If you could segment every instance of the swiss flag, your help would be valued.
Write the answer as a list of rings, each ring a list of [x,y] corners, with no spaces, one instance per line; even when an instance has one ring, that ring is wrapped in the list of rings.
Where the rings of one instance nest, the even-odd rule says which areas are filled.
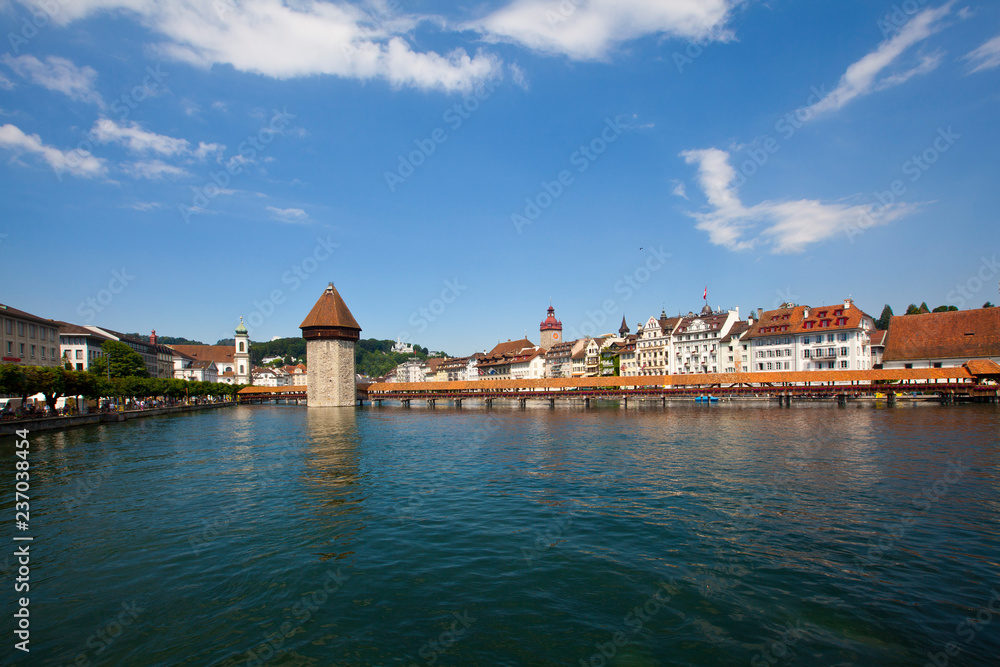
[[[703,299],[707,300],[707,285],[704,290]]]

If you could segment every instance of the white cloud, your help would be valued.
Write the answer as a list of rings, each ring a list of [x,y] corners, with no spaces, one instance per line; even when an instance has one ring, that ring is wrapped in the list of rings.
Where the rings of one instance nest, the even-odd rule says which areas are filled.
[[[66,172],[76,176],[89,178],[103,175],[107,171],[103,160],[82,149],[77,149],[70,151],[63,151],[43,143],[37,134],[28,135],[12,124],[0,125],[0,146],[16,153],[31,153],[39,156],[53,168],[59,174]]]
[[[30,55],[24,55],[16,58],[7,53],[0,59],[18,75],[50,90],[63,93],[76,101],[88,102],[103,106],[103,98],[93,89],[98,73],[89,66],[79,68],[67,59],[50,55],[44,63]]]
[[[14,85],[11,81],[1,74],[0,75],[0,89],[9,90],[13,89]]]
[[[176,178],[185,177],[190,175],[187,171],[182,168],[168,164],[158,159],[144,161],[139,161],[128,163],[122,163],[121,168],[124,173],[136,179],[159,180],[166,178]]]
[[[161,209],[163,208],[163,204],[159,202],[135,202],[124,206],[135,210],[144,212],[148,211]]]
[[[919,65],[900,73],[891,73],[880,79],[881,74],[891,67],[912,47],[925,40],[945,27],[943,21],[950,13],[955,0],[951,0],[940,7],[926,9],[909,20],[896,35],[882,42],[876,49],[848,67],[838,83],[838,87],[806,110],[816,115],[840,109],[853,100],[866,94],[902,84],[914,76],[932,71],[942,61],[939,53],[923,57]]]
[[[381,78],[395,85],[450,91],[468,90],[482,79],[498,76],[501,70],[499,59],[485,54],[470,55],[460,48],[443,55],[434,52],[418,53],[400,36],[417,26],[417,20],[404,17],[375,21],[359,7],[348,3],[313,0],[244,0],[236,2],[190,2],[183,0],[78,0],[62,5],[53,20],[64,24],[104,11],[120,10],[123,16],[132,17],[166,38],[157,48],[163,55],[204,68],[226,63],[238,70],[281,79],[324,74],[364,80]],[[19,0],[24,5],[39,10],[50,0]]]
[[[681,198],[688,199],[686,188],[684,183],[678,180],[672,180],[673,185],[672,194]]]
[[[91,131],[91,136],[97,141],[103,143],[118,143],[135,153],[153,152],[166,156],[184,155],[190,152],[190,145],[188,141],[154,133],[143,130],[137,123],[120,124],[111,119],[101,118],[95,124]]]
[[[615,47],[624,42],[649,35],[665,35],[690,40],[706,38],[721,42],[732,38],[724,27],[737,0],[514,0],[510,4],[466,26],[484,34],[487,40],[516,42],[539,52],[564,55],[576,60],[602,60]]]
[[[286,223],[304,223],[309,222],[309,216],[303,209],[295,208],[291,208],[283,209],[267,205],[266,210],[270,212],[273,218]]]
[[[691,214],[698,222],[696,227],[707,232],[712,243],[737,251],[753,248],[763,241],[771,245],[771,252],[776,254],[802,252],[809,245],[826,240],[842,233],[852,235],[877,224],[885,224],[916,211],[917,205],[898,203],[883,207],[874,204],[852,205],[837,203],[825,203],[815,200],[766,201],[751,207],[744,207],[733,184],[736,174],[729,161],[729,154],[719,149],[688,150],[681,154],[688,164],[698,164],[698,180],[713,211]]]
[[[198,148],[193,151],[193,155],[200,160],[215,156],[221,156],[225,149],[225,145],[216,143],[199,142]]]
[[[966,55],[964,59],[970,61],[973,67],[972,72],[977,72],[998,67],[1000,67],[1000,34],[980,46]]]

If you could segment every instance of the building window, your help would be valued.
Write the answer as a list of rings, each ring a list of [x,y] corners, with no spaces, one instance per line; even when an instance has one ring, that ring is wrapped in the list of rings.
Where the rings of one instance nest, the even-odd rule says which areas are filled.
[[[25,349],[24,347],[24,343],[19,343],[19,356],[23,358]]]
[[[83,365],[82,363],[77,363],[76,366],[76,370],[81,371],[83,371],[84,370]]]
[[[82,359],[82,351],[80,350],[76,350],[75,354],[75,358],[78,359]]]
[[[13,331],[13,321],[10,319],[8,317],[5,321],[6,325],[6,332],[8,335],[12,335]]]
[[[942,368],[942,362],[933,362],[932,368]]]
[[[18,336],[23,337],[25,336],[25,326],[23,322],[18,322]]]
[[[30,351],[31,352],[30,356],[32,359],[35,358],[36,354],[36,346],[31,344]]]
[[[849,353],[849,348],[845,347],[841,347],[840,350],[840,355],[843,356],[847,356]]]
[[[849,361],[847,360],[841,360],[840,363],[840,367],[841,369],[845,369],[849,368]]]
[[[34,339],[36,338],[36,325],[32,324],[30,325],[29,326],[29,338]]]
[[[12,343],[11,341],[7,341],[6,346],[6,353],[9,355],[13,354],[12,353]]]
[[[43,327],[41,327],[39,332],[41,341],[46,341],[46,337],[47,329]]]
[[[41,348],[41,358],[44,359],[46,358],[46,351],[43,345]]]

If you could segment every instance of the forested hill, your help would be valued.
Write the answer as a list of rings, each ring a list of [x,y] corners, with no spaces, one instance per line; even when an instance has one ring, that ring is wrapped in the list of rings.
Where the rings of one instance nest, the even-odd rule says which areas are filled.
[[[358,341],[355,347],[355,360],[358,373],[374,377],[384,375],[409,358],[427,359],[428,349],[414,344],[414,354],[400,354],[391,352],[394,342],[390,340],[364,339]],[[282,363],[292,364],[302,361],[308,366],[306,355],[306,341],[300,337],[293,337],[264,342],[251,342],[250,353],[252,365],[262,365],[263,358],[278,356],[283,358]],[[231,346],[234,344],[234,339],[222,339],[215,344]]]

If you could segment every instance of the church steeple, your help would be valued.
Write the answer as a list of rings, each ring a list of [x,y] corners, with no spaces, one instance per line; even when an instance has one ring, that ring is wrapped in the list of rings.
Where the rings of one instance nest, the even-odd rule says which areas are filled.
[[[627,324],[625,317],[623,316],[622,323],[619,332],[623,338],[629,334],[630,330]]]

